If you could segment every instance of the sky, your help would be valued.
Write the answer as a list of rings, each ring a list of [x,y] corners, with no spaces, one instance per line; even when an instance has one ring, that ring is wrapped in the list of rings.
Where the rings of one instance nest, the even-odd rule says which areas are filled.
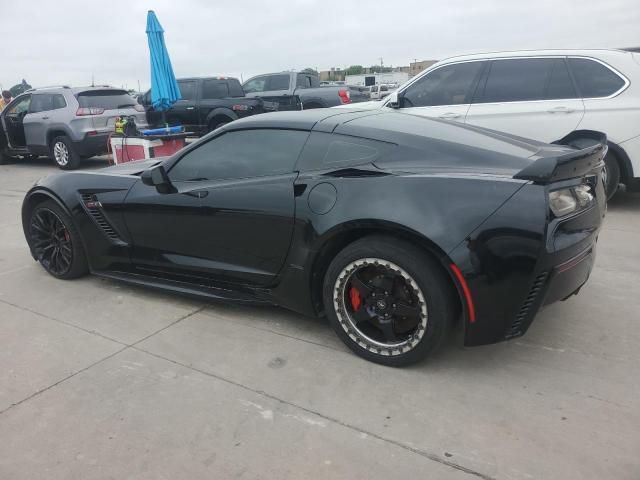
[[[25,78],[32,86],[62,85],[81,86],[97,83],[137,89],[139,81],[143,91],[149,87],[149,59],[145,30],[147,10],[153,9],[164,27],[167,46],[177,77],[225,75],[246,79],[255,74],[310,67],[322,70],[357,64],[367,66],[382,63],[392,66],[407,65],[414,60],[442,59],[454,55],[489,51],[552,48],[597,48],[640,47],[640,11],[637,0],[538,0],[532,1],[510,0],[286,0],[171,0],[84,0],[1,0],[3,40],[1,49],[0,85],[6,89]]]

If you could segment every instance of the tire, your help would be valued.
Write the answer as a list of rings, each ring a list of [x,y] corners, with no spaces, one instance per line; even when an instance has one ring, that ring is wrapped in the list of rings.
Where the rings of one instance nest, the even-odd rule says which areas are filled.
[[[58,136],[53,139],[50,144],[50,158],[53,159],[56,164],[60,169],[67,170],[75,169],[79,167],[81,159],[68,136]]]
[[[410,243],[385,236],[369,236],[350,244],[337,255],[331,263],[324,278],[323,289],[324,307],[332,327],[343,342],[358,355],[368,360],[384,365],[397,367],[411,364],[422,360],[441,345],[456,316],[456,304],[453,289],[441,266],[427,254]]]
[[[37,260],[49,274],[57,278],[67,280],[77,278],[88,273],[88,264],[79,233],[68,214],[53,200],[48,200],[37,205],[30,214],[27,235],[29,244]]]
[[[208,132],[210,132],[220,127],[233,121],[233,120],[227,117],[223,118],[218,117],[211,120],[208,126]]]
[[[607,200],[610,200],[614,196],[618,189],[620,181],[620,167],[616,155],[609,151],[604,158],[606,178],[605,188]]]

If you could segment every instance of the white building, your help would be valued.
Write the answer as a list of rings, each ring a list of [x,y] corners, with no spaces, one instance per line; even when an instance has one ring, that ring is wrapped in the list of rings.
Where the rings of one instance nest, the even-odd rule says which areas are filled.
[[[399,85],[405,82],[409,79],[409,72],[387,72],[385,73],[351,75],[347,75],[345,79],[345,84],[353,86],[361,86],[379,84],[395,84]]]

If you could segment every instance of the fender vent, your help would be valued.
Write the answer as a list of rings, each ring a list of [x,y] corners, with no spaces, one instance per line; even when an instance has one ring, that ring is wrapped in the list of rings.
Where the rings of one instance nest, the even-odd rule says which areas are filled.
[[[523,323],[529,319],[532,309],[536,302],[541,291],[544,286],[548,276],[548,272],[543,272],[536,277],[527,296],[522,305],[518,313],[513,321],[509,330],[505,338],[510,338],[522,335],[523,331],[522,332]]]
[[[84,208],[100,229],[109,239],[117,243],[124,243],[117,232],[105,217],[102,211],[102,206],[94,194],[86,193],[81,195],[82,201]]]

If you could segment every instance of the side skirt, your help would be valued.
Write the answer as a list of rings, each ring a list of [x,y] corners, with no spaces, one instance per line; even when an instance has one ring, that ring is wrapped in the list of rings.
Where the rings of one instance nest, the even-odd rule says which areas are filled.
[[[264,291],[258,291],[251,293],[220,288],[194,285],[188,283],[131,273],[110,271],[92,271],[91,274],[101,277],[125,282],[131,284],[159,289],[166,291],[200,299],[252,305],[274,305],[276,304],[268,299],[268,292]]]

